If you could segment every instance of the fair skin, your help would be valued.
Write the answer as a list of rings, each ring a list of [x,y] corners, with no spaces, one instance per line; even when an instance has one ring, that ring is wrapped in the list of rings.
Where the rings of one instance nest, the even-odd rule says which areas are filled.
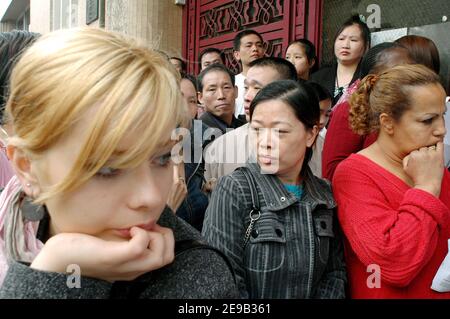
[[[199,118],[206,112],[204,106],[200,104],[198,104],[197,107],[197,118]]]
[[[359,152],[395,175],[411,187],[421,189],[439,198],[444,169],[443,148],[443,141],[446,131],[443,117],[446,110],[445,101],[446,93],[440,84],[429,84],[421,86],[410,87],[409,92],[411,104],[410,109],[405,111],[397,121],[393,119],[386,113],[380,114],[380,130],[378,140],[368,148]]]
[[[216,52],[211,52],[203,55],[201,59],[201,70],[212,64],[219,63],[219,64],[223,64],[220,54]]]
[[[173,182],[171,190],[168,196],[167,205],[171,208],[173,212],[176,212],[181,205],[185,198],[188,192],[186,183],[185,182],[185,178],[184,163],[182,162],[173,166]]]
[[[285,184],[301,184],[301,179],[300,174],[306,152],[306,148],[312,146],[318,133],[318,127],[316,126],[312,129],[306,129],[304,125],[296,116],[292,108],[284,102],[279,100],[272,100],[262,102],[256,106],[252,118],[250,125],[252,130],[256,135],[257,155],[257,159],[262,171],[270,174],[274,174]]]
[[[82,185],[66,193],[57,195],[44,202],[50,215],[49,239],[31,265],[34,269],[56,272],[65,272],[67,265],[75,263],[79,265],[84,276],[92,277],[109,281],[124,280],[131,280],[147,272],[161,267],[173,261],[174,255],[174,238],[171,230],[156,224],[165,206],[172,182],[172,165],[167,154],[170,150],[169,144],[146,161],[131,169],[118,170],[105,166],[95,175]],[[81,150],[92,116],[91,112],[87,112],[71,131],[38,157],[30,157],[21,150],[10,145],[8,151],[19,178],[28,196],[35,197],[42,191],[62,181],[69,172]],[[139,136],[138,131],[129,133],[119,144],[117,151],[126,151]]]
[[[260,37],[254,34],[250,34],[241,38],[240,43],[240,47],[239,51],[234,51],[234,56],[236,60],[242,62],[242,74],[246,77],[249,68],[249,64],[253,61],[260,58],[264,57],[266,49],[266,47]]]
[[[338,85],[343,86],[350,83],[357,68],[359,62],[367,49],[362,36],[360,26],[353,24],[342,31],[338,36],[334,44],[334,51],[338,64],[337,75]]]
[[[286,60],[290,61],[294,65],[296,69],[298,78],[306,80],[310,79],[309,78],[310,70],[314,65],[316,61],[309,61],[304,48],[302,44],[296,43],[292,43],[288,48],[286,52]]]
[[[237,87],[233,86],[230,76],[226,73],[221,71],[211,71],[204,76],[202,81],[203,87],[202,92],[199,92],[198,99],[204,105],[206,110],[229,125],[231,125],[235,107],[235,100],[237,96]]]
[[[195,88],[193,84],[190,80],[186,79],[182,79],[180,83],[180,86],[182,94],[186,102],[191,119],[195,119],[197,115],[197,93]]]
[[[244,81],[244,87],[245,91],[244,100],[244,110],[247,122],[250,122],[250,116],[249,111],[250,105],[257,93],[264,87],[272,82],[280,79],[280,75],[274,68],[267,66],[259,67],[255,66],[250,68]]]
[[[320,117],[319,130],[322,130],[327,124],[328,123],[331,111],[331,107],[332,103],[331,99],[327,99],[319,102],[320,110]]]

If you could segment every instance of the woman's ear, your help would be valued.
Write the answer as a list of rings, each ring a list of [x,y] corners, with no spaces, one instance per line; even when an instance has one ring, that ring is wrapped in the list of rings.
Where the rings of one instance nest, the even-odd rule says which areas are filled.
[[[33,172],[31,162],[28,155],[22,150],[15,146],[9,145],[7,147],[7,154],[13,167],[15,173],[22,185],[24,191],[29,197],[35,198],[39,195],[40,191],[40,186],[37,178]]]
[[[380,127],[380,131],[382,131],[389,135],[392,135],[394,132],[394,123],[392,117],[385,113],[381,113],[379,117]]]
[[[308,147],[312,147],[314,144],[316,139],[319,132],[319,128],[318,125],[313,125],[315,126],[311,129],[307,131],[307,135],[306,146]]]
[[[316,59],[312,59],[309,63],[309,69],[312,69],[316,63]]]

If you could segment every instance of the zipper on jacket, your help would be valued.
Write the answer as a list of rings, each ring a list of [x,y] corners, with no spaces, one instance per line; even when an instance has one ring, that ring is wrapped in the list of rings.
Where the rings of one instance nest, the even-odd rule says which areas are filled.
[[[309,299],[311,294],[312,283],[313,279],[314,263],[314,259],[315,253],[314,255],[315,247],[314,236],[312,226],[312,219],[311,208],[308,204],[306,207],[307,213],[308,231],[310,246],[309,244],[310,249],[309,264],[309,271],[308,278],[307,291],[306,298]]]

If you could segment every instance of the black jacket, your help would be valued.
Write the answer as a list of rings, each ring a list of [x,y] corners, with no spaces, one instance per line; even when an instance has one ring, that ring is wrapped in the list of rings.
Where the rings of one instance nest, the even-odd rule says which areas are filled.
[[[200,118],[200,120],[204,122],[208,127],[212,128],[216,128],[220,130],[223,135],[227,132],[227,129],[234,129],[239,127],[245,124],[245,121],[244,121],[233,116],[232,120],[231,125],[229,125],[220,119],[209,112],[205,112]]]
[[[337,64],[332,64],[334,65],[328,67],[324,67],[320,69],[316,72],[311,75],[311,81],[319,84],[326,88],[330,94],[331,97],[333,97],[332,102],[332,107],[336,104],[342,95],[344,93],[342,92],[334,96],[336,84]],[[359,64],[354,74],[349,86],[360,77],[360,64]]]

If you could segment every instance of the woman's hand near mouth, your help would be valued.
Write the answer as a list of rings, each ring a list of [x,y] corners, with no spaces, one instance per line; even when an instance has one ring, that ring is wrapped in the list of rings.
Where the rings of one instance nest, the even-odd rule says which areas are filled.
[[[146,273],[163,267],[173,262],[174,258],[174,248],[175,242],[172,230],[155,224],[151,231],[136,227],[131,227],[129,240],[117,242],[104,240],[90,235],[77,233],[60,233],[50,238],[46,243],[41,251],[31,264],[31,268],[43,271],[65,273],[68,265],[79,265],[82,277],[91,277],[111,282],[132,280]]]

